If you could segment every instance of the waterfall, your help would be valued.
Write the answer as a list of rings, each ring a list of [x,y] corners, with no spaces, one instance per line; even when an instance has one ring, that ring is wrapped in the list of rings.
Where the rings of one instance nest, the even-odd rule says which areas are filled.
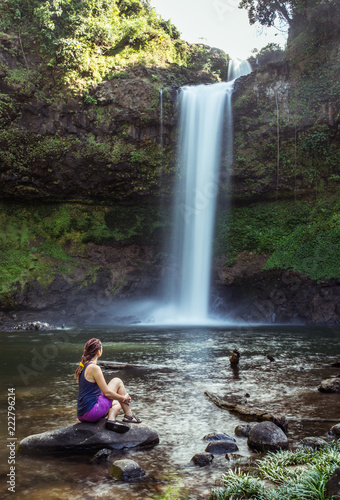
[[[221,157],[222,137],[225,113],[226,97],[231,86],[229,82],[206,86],[182,87],[180,98],[180,118],[178,154],[180,162],[180,173],[177,186],[175,203],[173,255],[177,273],[173,275],[171,294],[171,302],[174,306],[177,320],[181,322],[198,323],[207,321],[208,315],[210,280],[210,268],[217,190],[218,192],[218,175]]]
[[[231,99],[235,78],[251,71],[249,64],[236,62],[229,64],[229,70],[234,80],[210,85],[186,86],[181,88],[179,100],[180,110],[179,139],[178,147],[179,171],[174,204],[173,227],[173,246],[172,250],[173,264],[170,275],[166,281],[168,305],[155,315],[155,320],[168,323],[193,324],[203,324],[211,321],[209,314],[210,280],[215,216],[222,148],[226,150],[228,168],[230,172],[233,155],[233,131]]]
[[[236,59],[232,60],[230,60],[228,66],[228,81],[231,81],[242,76],[249,74],[252,70],[250,63],[246,60]]]

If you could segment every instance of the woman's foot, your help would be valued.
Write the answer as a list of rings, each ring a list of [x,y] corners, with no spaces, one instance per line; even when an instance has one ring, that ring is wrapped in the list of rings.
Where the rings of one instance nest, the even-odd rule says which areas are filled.
[[[123,422],[136,423],[136,424],[141,423],[141,420],[138,418],[132,413],[130,414],[125,414],[123,420]]]

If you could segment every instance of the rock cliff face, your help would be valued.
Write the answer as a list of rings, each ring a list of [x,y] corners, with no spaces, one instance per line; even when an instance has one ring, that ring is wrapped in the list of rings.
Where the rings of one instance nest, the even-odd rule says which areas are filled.
[[[246,77],[240,78],[236,83],[234,96],[235,144],[235,166],[233,174],[233,196],[242,199],[250,199],[297,196],[309,193],[313,190],[321,191],[325,184],[330,191],[337,189],[339,170],[338,164],[340,108],[338,100],[331,96],[324,95],[318,102],[311,103],[316,94],[312,95],[309,105],[305,104],[308,94],[303,96],[304,89],[301,82],[304,75],[298,75],[290,60],[277,63],[269,63],[262,69],[258,69]],[[336,78],[336,72],[332,72],[330,78]],[[313,94],[313,90],[309,88],[309,94]]]
[[[68,97],[51,102],[40,100],[35,97],[24,101],[17,116],[1,134],[1,150],[9,152],[6,158],[3,153],[0,165],[0,184],[3,197],[10,199],[27,199],[65,201],[75,200],[110,201],[132,197],[137,194],[149,194],[157,189],[160,177],[159,118],[159,90],[142,75],[149,72],[138,67],[124,79],[115,79],[103,83],[96,88],[89,104],[81,97]],[[171,134],[173,122],[168,112],[165,116],[165,135]],[[14,88],[2,84],[0,91],[13,95]]]
[[[213,83],[218,77],[210,72],[193,70],[173,64],[168,64],[167,68],[135,66],[128,68],[118,68],[110,79],[104,80],[85,95],[68,92],[53,92],[53,80],[59,75],[47,74],[50,85],[46,90],[42,76],[36,77],[43,60],[30,60],[30,65],[34,64],[34,70],[22,68],[18,38],[2,34],[0,53],[0,91],[1,95],[0,122],[0,187],[3,198],[23,200],[84,201],[105,201],[109,203],[116,200],[131,199],[144,195],[159,197],[171,189],[171,179],[174,168],[174,152],[176,148],[176,135],[173,130],[176,122],[176,95],[180,84]],[[212,66],[221,73],[226,73],[226,59],[218,49],[209,49],[213,61]],[[160,91],[164,87],[163,94],[163,151],[160,150]]]

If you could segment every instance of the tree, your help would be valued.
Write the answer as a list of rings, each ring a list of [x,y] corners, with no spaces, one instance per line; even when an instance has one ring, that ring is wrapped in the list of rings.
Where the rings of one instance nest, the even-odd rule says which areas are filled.
[[[298,0],[241,0],[239,7],[248,11],[249,24],[253,25],[257,22],[264,26],[274,26],[276,20],[286,23],[290,26],[292,25],[294,11],[298,3],[303,3]]]

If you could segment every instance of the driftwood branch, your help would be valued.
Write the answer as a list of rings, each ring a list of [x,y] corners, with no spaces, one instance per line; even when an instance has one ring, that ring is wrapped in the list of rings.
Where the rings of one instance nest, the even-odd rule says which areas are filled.
[[[301,422],[307,422],[326,423],[340,423],[340,419],[332,419],[314,418],[294,417],[287,417],[287,419],[290,423],[291,420],[292,422],[296,421]]]
[[[98,365],[103,369],[112,370],[146,370],[151,371],[151,370],[164,373],[171,373],[175,370],[167,366],[151,365],[147,365],[131,364],[122,362],[110,361],[100,360],[102,361],[98,361]]]
[[[288,429],[288,421],[286,417],[282,415],[275,415],[263,410],[257,408],[244,405],[236,402],[225,400],[205,390],[205,395],[217,406],[222,409],[228,410],[230,412],[236,415],[243,420],[248,421],[270,421],[274,423],[279,427],[286,433]]]
[[[149,368],[149,367],[141,365],[129,364],[121,362],[101,361],[99,361],[98,364],[101,367],[105,369],[119,370],[122,369],[145,369]]]
[[[288,428],[288,422],[335,423],[340,423],[340,419],[307,418],[301,417],[287,417],[280,415],[275,415],[270,413],[265,410],[261,410],[257,408],[244,405],[238,402],[223,399],[207,391],[204,394],[219,408],[227,410],[236,415],[240,418],[247,421],[271,421],[277,425],[286,432]]]

